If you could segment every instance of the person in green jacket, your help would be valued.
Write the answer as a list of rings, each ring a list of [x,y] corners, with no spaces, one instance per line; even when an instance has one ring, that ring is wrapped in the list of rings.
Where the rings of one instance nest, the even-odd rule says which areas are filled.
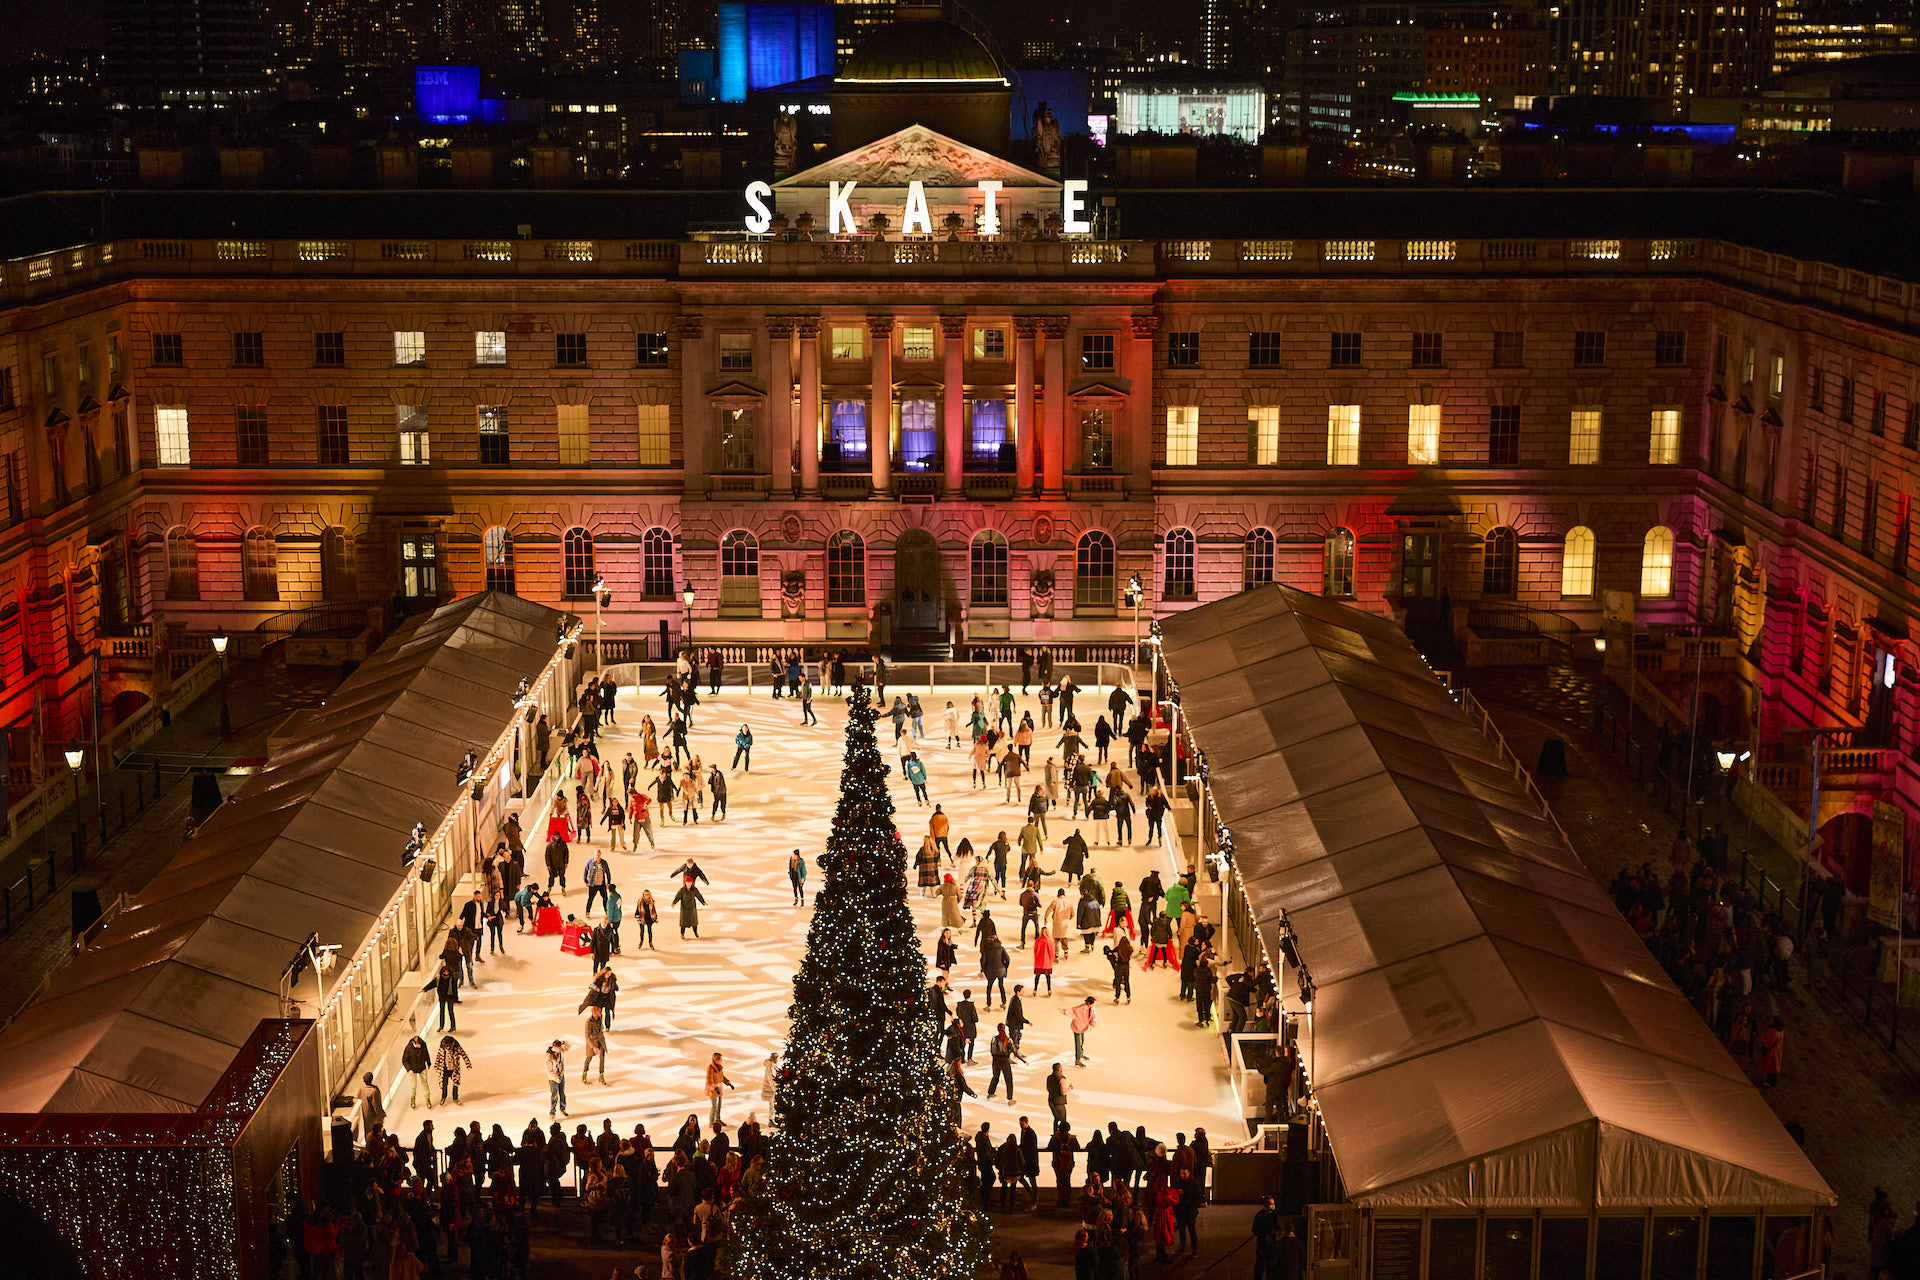
[[[1189,889],[1183,883],[1176,883],[1167,889],[1164,899],[1164,913],[1169,920],[1178,921],[1184,907],[1191,897]]]
[[[1137,936],[1130,896],[1124,885],[1117,881],[1110,892],[1107,904],[1109,912],[1109,919],[1102,936],[1111,935],[1123,922],[1128,937],[1132,938]]]

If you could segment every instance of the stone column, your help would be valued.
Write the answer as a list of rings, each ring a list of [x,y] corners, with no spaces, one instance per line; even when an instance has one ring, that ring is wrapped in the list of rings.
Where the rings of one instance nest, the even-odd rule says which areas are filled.
[[[1016,490],[1020,496],[1029,496],[1032,490],[1034,467],[1034,430],[1033,413],[1034,343],[1039,321],[1033,318],[1016,318],[1015,402]]]
[[[1044,445],[1042,452],[1043,497],[1056,498],[1064,495],[1064,474],[1067,387],[1066,366],[1066,339],[1068,316],[1045,317],[1042,322],[1046,338],[1044,357],[1045,396],[1044,403]]]
[[[777,456],[768,460],[767,470],[776,486],[790,492],[797,481],[793,471],[792,372],[792,338],[794,319],[789,316],[771,316],[767,318],[770,352],[770,367],[766,435],[770,449],[777,452]]]
[[[891,335],[894,328],[894,317],[890,315],[868,315],[867,320],[872,348],[870,361],[871,381],[869,420],[869,444],[874,498],[886,496],[890,485],[893,398]]]
[[[819,423],[820,395],[818,342],[821,322],[817,316],[797,317],[794,324],[799,338],[800,438],[801,484],[803,498],[817,498],[820,492],[819,475],[820,446]]]
[[[964,491],[963,469],[965,454],[965,435],[964,358],[967,317],[963,315],[942,315],[940,319],[943,335],[944,386],[942,426],[943,495],[958,498]]]
[[[684,317],[679,324],[682,379],[683,492],[689,497],[698,499],[705,497],[709,464],[708,452],[713,438],[711,407],[706,398],[704,382],[712,363],[701,317]]]
[[[1132,315],[1127,371],[1131,384],[1130,392],[1119,421],[1115,422],[1115,449],[1125,451],[1115,457],[1115,470],[1131,476],[1127,486],[1130,496],[1142,498],[1151,496],[1154,422],[1154,340],[1158,322],[1157,314],[1146,312]]]

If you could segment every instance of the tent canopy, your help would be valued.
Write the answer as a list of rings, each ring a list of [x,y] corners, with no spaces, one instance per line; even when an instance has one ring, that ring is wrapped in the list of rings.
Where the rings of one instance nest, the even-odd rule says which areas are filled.
[[[1207,758],[1209,782],[1256,928],[1276,956],[1283,910],[1316,988],[1304,1047],[1319,1108],[1352,1201],[1373,1208],[1531,1209],[1554,1208],[1806,1209],[1835,1202],[1831,1190],[1588,872],[1512,757],[1459,706],[1401,632],[1384,618],[1276,584],[1187,611],[1164,623],[1162,652],[1192,736]]]
[[[552,659],[563,613],[491,591],[457,601],[407,623],[364,663],[311,719],[303,733],[221,807],[141,893],[0,1037],[0,1113],[193,1111],[208,1096],[263,1018],[279,1018],[278,979],[311,931],[358,947],[404,880],[399,853],[414,822],[437,823],[456,799],[453,776],[468,747],[493,742],[512,716],[512,695],[522,679],[535,680]]]

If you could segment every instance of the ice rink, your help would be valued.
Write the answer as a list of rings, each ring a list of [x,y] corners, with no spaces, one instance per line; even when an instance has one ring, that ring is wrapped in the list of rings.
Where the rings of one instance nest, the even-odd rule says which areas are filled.
[[[610,854],[626,914],[614,967],[622,985],[609,1043],[607,1083],[581,1081],[585,1018],[578,1010],[590,976],[590,959],[562,954],[557,937],[507,932],[505,953],[487,956],[457,1010],[457,1037],[473,1060],[456,1106],[436,1104],[431,1114],[443,1144],[455,1124],[500,1124],[516,1139],[530,1118],[549,1123],[543,1048],[556,1037],[567,1040],[569,1128],[584,1121],[596,1133],[607,1117],[623,1135],[641,1122],[662,1146],[690,1113],[707,1122],[704,1064],[718,1050],[736,1087],[722,1104],[729,1129],[753,1112],[766,1121],[765,1062],[784,1037],[793,974],[804,949],[810,906],[795,907],[786,876],[787,857],[797,845],[809,862],[808,900],[822,881],[816,864],[836,801],[847,711],[841,697],[816,696],[817,727],[801,725],[798,702],[771,699],[764,689],[701,696],[690,747],[709,764],[731,765],[734,735],[744,722],[755,735],[751,772],[729,770],[729,809],[723,821],[683,825],[655,812],[656,849]],[[1000,1133],[1027,1113],[1044,1132],[1049,1124],[1043,1077],[1055,1061],[1066,1063],[1074,1087],[1068,1117],[1077,1135],[1114,1119],[1163,1140],[1204,1125],[1217,1145],[1243,1137],[1217,1034],[1198,1030],[1172,970],[1139,971],[1144,942],[1135,956],[1132,1003],[1115,1007],[1105,956],[1079,953],[1077,939],[1057,963],[1053,995],[1032,995],[1031,949],[1020,948],[1017,903],[989,902],[1014,961],[1007,985],[1027,983],[1026,1064],[1016,1064],[1015,1102],[968,1098],[962,1115],[969,1130],[986,1120]],[[975,690],[919,689],[928,738],[921,746],[931,797],[952,817],[951,843],[968,836],[982,852],[1003,829],[1013,841],[1024,818],[1024,803],[1006,804],[1001,788],[972,789],[966,748],[946,748],[939,716],[950,698],[964,717]],[[627,751],[638,759],[641,715],[665,725],[658,689],[623,689],[615,723],[599,738],[602,757],[617,771]],[[1106,883],[1135,887],[1155,864],[1170,885],[1176,872],[1164,848],[1093,846],[1088,862]],[[691,854],[710,877],[697,938],[677,928],[675,869]],[[1098,997],[1098,1024],[1088,1036],[1090,1064],[1075,1069],[1065,1010],[1088,994]],[[901,834],[909,850],[918,849],[929,813],[896,770],[892,781]],[[388,1086],[388,1129],[410,1144],[428,1110],[410,1105],[405,1075]],[[637,949],[634,916],[642,889],[651,889],[662,912],[654,950]],[[930,965],[940,926],[939,900],[920,897],[908,868],[909,888]],[[983,990],[971,929],[955,930],[961,948],[952,986]],[[582,915],[586,894],[578,878],[590,854],[575,844],[561,912]],[[986,1041],[1000,1012],[986,1013],[968,1081],[983,1096],[990,1073]],[[1051,813],[1043,868],[1059,868],[1061,842],[1077,825],[1061,809]],[[524,820],[530,873],[543,876],[543,811]],[[1076,703],[1090,749],[1093,716],[1105,708],[1105,691],[1088,688]],[[1034,765],[1057,753],[1057,728],[1035,737]],[[882,752],[894,757],[890,719],[878,724]],[[1042,888],[1043,899],[1068,881],[1056,873]],[[434,1048],[441,1037],[424,1018],[420,1032]],[[1020,708],[1040,717],[1037,699],[1020,698]],[[599,828],[592,846],[605,852],[608,833]],[[387,1030],[402,1041],[409,1032],[402,1020]],[[1134,839],[1144,837],[1145,819],[1136,813]],[[1009,876],[1017,897],[1018,847]]]

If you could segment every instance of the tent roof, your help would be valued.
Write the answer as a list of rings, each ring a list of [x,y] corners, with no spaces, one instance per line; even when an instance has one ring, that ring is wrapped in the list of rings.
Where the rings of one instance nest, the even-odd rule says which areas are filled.
[[[563,614],[509,595],[490,592],[456,601],[406,624],[339,688],[302,734],[213,815],[179,853],[0,1036],[0,1113],[193,1111],[217,1083],[262,1018],[279,1018],[278,978],[311,931],[359,947],[402,882],[399,852],[414,822],[437,823],[456,798],[452,778],[467,748],[489,745],[509,721],[512,694],[522,679],[536,679],[550,661]]]
[[[1833,1203],[1833,1193],[1588,872],[1516,760],[1464,710],[1390,621],[1277,584],[1187,611],[1164,623],[1163,652],[1192,735],[1207,758],[1209,783],[1256,926],[1276,956],[1283,910],[1315,984],[1310,1064],[1316,1097],[1351,1200],[1372,1207],[1532,1208],[1808,1206]]]

